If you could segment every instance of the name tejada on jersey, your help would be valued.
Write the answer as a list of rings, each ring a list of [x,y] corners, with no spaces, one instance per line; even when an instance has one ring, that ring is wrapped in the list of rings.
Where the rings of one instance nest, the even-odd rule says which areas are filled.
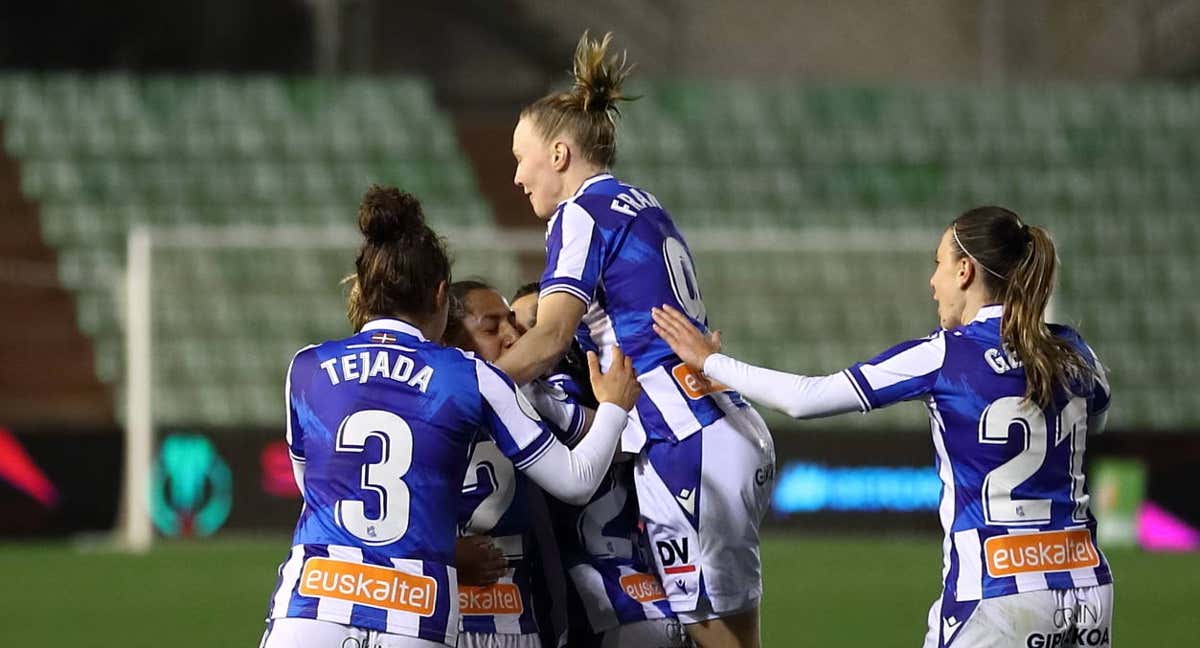
[[[434,369],[428,365],[420,364],[418,369],[418,361],[397,352],[394,357],[384,350],[364,351],[342,355],[321,362],[319,366],[325,371],[331,385],[350,383],[365,384],[369,379],[377,377],[404,384],[417,389],[423,393],[427,391],[434,374]],[[402,347],[389,345],[385,347],[391,351],[413,351]],[[353,349],[371,345],[350,345],[347,349]]]

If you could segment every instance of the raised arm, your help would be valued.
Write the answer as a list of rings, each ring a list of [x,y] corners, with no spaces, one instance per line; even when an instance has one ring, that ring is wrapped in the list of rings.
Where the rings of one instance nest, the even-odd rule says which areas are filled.
[[[518,384],[526,384],[550,371],[567,350],[586,311],[586,305],[579,298],[568,292],[552,292],[539,299],[536,325],[529,329],[495,364]]]
[[[568,201],[548,225],[546,265],[541,279],[536,323],[496,364],[519,384],[525,384],[549,372],[567,349],[600,284],[603,261],[606,255],[606,244],[591,215],[582,206]]]
[[[653,310],[654,329],[688,365],[709,377],[734,389],[751,399],[796,418],[816,418],[864,410],[863,404],[850,378],[843,372],[826,376],[812,377],[787,373],[750,365],[719,353],[721,346],[720,332],[715,332],[707,336],[700,332],[685,315],[669,306]]]
[[[595,354],[588,354],[593,388],[600,403],[590,430],[573,449],[569,449],[551,434],[532,407],[505,379],[481,362],[480,389],[493,415],[489,420],[492,434],[501,450],[512,459],[515,466],[523,471],[549,494],[567,503],[583,504],[590,498],[607,472],[629,413],[641,392],[630,361],[617,348],[609,373],[601,374]]]
[[[753,366],[719,354],[720,334],[705,336],[683,314],[665,305],[662,309],[653,309],[654,329],[687,364],[755,400],[797,418],[816,418],[854,411],[865,411],[928,395],[937,381],[945,358],[946,344],[943,331],[938,331],[927,337],[903,342],[879,354],[867,362],[857,363],[836,374],[814,377],[785,373]]]
[[[587,407],[578,402],[561,387],[545,379],[539,379],[521,387],[522,392],[534,406],[538,413],[553,426],[553,431],[560,440],[569,447],[573,447],[589,428],[595,415],[595,410]]]

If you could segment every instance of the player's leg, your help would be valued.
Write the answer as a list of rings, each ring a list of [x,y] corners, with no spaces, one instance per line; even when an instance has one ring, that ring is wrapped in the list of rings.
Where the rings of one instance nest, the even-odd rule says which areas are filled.
[[[606,631],[600,644],[601,648],[685,648],[690,645],[687,632],[677,619],[653,619],[621,625]]]
[[[259,648],[445,648],[445,644],[409,636],[370,631],[352,626],[314,619],[294,618],[285,618],[271,620]]]
[[[927,631],[921,648],[939,648],[939,644],[941,633],[941,610],[942,598],[940,595],[932,604],[927,616]]]
[[[989,646],[1017,646],[1039,648],[1048,648],[1060,646],[1112,646],[1112,585],[1104,585],[1062,590],[1042,590],[986,599],[981,602],[953,639],[953,648],[981,648]]]
[[[543,644],[540,636],[536,634],[515,635],[511,634],[489,634],[473,632],[469,633],[459,633],[457,648],[542,648]]]
[[[765,425],[752,409],[732,409],[726,417],[677,444],[656,443],[648,447],[639,458],[635,474],[639,501],[657,568],[672,607],[692,637],[703,646],[758,646],[758,607],[762,592],[758,530],[768,503],[774,476],[774,448]]]
[[[753,608],[718,617],[713,616],[705,617],[694,613],[682,613],[680,617],[688,634],[695,644],[704,648],[740,648],[760,645],[760,633],[759,608],[756,604]]]
[[[346,625],[313,619],[297,618],[272,619],[262,641],[261,648],[319,648],[329,646],[359,646],[364,648],[368,643],[368,631]]]

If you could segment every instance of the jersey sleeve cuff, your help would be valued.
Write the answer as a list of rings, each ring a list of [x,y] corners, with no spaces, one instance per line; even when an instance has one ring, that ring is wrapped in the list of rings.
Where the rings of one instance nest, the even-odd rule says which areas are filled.
[[[1089,400],[1088,407],[1088,416],[1094,416],[1104,414],[1109,410],[1111,403],[1111,394],[1107,392],[1097,389],[1097,393]]]
[[[511,458],[514,465],[518,470],[524,470],[533,464],[545,454],[556,440],[546,426],[542,425],[541,434],[530,444]]]
[[[572,447],[580,441],[584,435],[586,418],[582,406],[575,406],[570,427],[568,431],[569,438],[564,442],[568,447]]]
[[[581,300],[585,306],[590,306],[592,299],[589,293],[579,281],[571,279],[560,278],[558,279],[552,279],[543,281],[539,294],[539,299],[545,298],[548,295],[561,292],[569,294]]]
[[[851,385],[859,401],[861,412],[866,413],[874,409],[874,405],[869,398],[871,393],[866,380],[857,365],[846,369],[842,372],[846,377]]]

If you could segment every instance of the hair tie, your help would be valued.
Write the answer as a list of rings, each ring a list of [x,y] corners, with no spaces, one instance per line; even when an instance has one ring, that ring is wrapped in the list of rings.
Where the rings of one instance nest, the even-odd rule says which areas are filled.
[[[975,263],[977,264],[986,271],[1002,280],[1008,280],[1005,276],[989,268],[972,255],[963,245],[957,234],[957,227],[955,223],[952,227],[952,231],[954,239],[959,248]]]

